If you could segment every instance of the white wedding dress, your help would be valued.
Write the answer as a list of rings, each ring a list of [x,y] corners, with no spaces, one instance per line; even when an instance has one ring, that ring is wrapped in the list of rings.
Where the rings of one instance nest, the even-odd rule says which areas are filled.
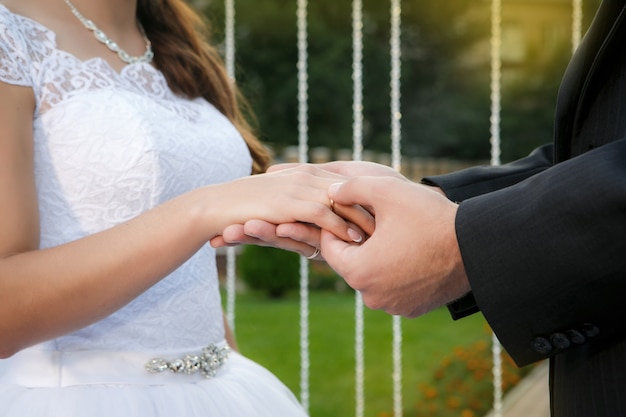
[[[0,81],[31,88],[36,100],[33,126],[36,180],[41,220],[41,249],[63,244],[119,224],[182,193],[207,184],[222,182],[250,174],[251,160],[246,144],[229,121],[203,99],[190,100],[173,95],[161,73],[148,64],[130,64],[119,74],[100,58],[84,61],[56,48],[55,34],[37,22],[15,14],[0,3]],[[222,314],[214,251],[208,244],[182,266],[118,312],[86,328],[24,350],[0,362],[0,417],[62,417],[137,416],[188,417],[192,416],[233,417],[261,416],[274,417],[306,415],[291,392],[269,371],[233,351],[210,379],[198,373],[148,372],[144,365],[155,357],[170,361],[201,353],[205,346],[213,345],[221,352],[225,344]]]

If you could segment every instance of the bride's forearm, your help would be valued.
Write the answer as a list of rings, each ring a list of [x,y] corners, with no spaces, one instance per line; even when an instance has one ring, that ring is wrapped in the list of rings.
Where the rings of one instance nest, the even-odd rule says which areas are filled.
[[[349,225],[329,208],[327,189],[337,178],[308,167],[296,170],[261,176],[254,176],[198,189],[180,196],[125,223],[85,238],[49,249],[28,251],[0,259],[0,314],[0,356],[8,356],[25,347],[89,325],[121,308],[175,269],[196,252],[200,247],[232,224],[244,224],[247,220],[257,218],[276,224],[295,222],[314,223],[350,241]]]
[[[127,222],[76,241],[48,249],[31,251],[13,255],[0,260],[0,356],[6,357],[28,346],[86,326],[121,308],[175,269],[200,248],[208,239],[206,231],[201,226],[203,212],[191,193],[171,201]]]

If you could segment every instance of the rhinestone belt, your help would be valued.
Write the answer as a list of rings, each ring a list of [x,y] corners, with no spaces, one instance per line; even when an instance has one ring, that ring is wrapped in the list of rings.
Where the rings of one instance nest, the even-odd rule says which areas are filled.
[[[229,356],[230,350],[228,346],[219,346],[212,344],[202,349],[201,354],[190,354],[178,359],[168,360],[161,358],[156,358],[151,360],[145,364],[145,370],[150,373],[160,373],[168,371],[175,373],[181,373],[191,375],[200,372],[205,378],[211,378],[215,376],[217,371]]]

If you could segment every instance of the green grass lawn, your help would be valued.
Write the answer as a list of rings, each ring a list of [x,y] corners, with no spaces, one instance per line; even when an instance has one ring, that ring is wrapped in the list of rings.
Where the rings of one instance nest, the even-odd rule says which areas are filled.
[[[312,417],[342,417],[355,415],[355,359],[354,350],[355,330],[354,293],[349,291],[345,293],[315,292],[310,295],[310,413]],[[237,295],[236,318],[236,336],[241,352],[274,372],[296,395],[300,397],[299,299],[296,293],[279,300],[271,300],[261,294],[247,293]],[[466,346],[486,336],[485,319],[479,313],[456,322],[451,319],[447,310],[442,308],[419,318],[402,320],[403,336],[403,397],[405,410],[413,409],[419,383],[431,381],[434,370],[445,356],[450,356],[455,346]],[[392,318],[383,312],[365,308],[365,416],[376,417],[393,410],[392,391]]]

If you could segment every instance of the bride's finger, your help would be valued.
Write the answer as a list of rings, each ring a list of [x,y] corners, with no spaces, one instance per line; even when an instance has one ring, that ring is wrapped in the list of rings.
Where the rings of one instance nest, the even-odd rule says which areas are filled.
[[[308,257],[319,248],[320,240],[320,229],[315,226],[298,223],[291,223],[276,225],[260,220],[250,220],[244,224],[244,231],[247,236],[261,241],[263,246],[271,246],[300,253],[304,256]]]
[[[274,165],[268,167],[267,172],[275,172],[296,167],[303,165],[304,164],[298,163],[283,163]]]
[[[246,234],[246,226],[238,224],[229,226],[224,230],[223,234],[215,237],[210,240],[211,246],[215,248],[245,244],[269,247],[274,247],[298,253],[304,256],[309,257],[316,252],[315,259],[321,258],[317,249],[319,246],[319,228],[318,231],[318,237],[311,239],[312,244],[296,241],[292,239],[284,237],[280,237],[276,235],[276,225],[259,220],[248,221],[248,232],[250,235]]]
[[[210,243],[211,247],[215,248],[219,248],[228,246],[231,245],[226,242],[225,241],[221,235],[218,235],[210,239]]]
[[[367,236],[371,236],[373,234],[375,227],[375,218],[369,211],[358,205],[353,205],[349,206],[335,203],[331,199],[331,208],[335,213],[349,222],[359,227]]]
[[[295,222],[293,223],[286,223],[278,225],[276,229],[276,235],[283,238],[286,238],[306,244],[312,247],[320,248],[320,228],[315,225],[309,224],[307,223]]]

